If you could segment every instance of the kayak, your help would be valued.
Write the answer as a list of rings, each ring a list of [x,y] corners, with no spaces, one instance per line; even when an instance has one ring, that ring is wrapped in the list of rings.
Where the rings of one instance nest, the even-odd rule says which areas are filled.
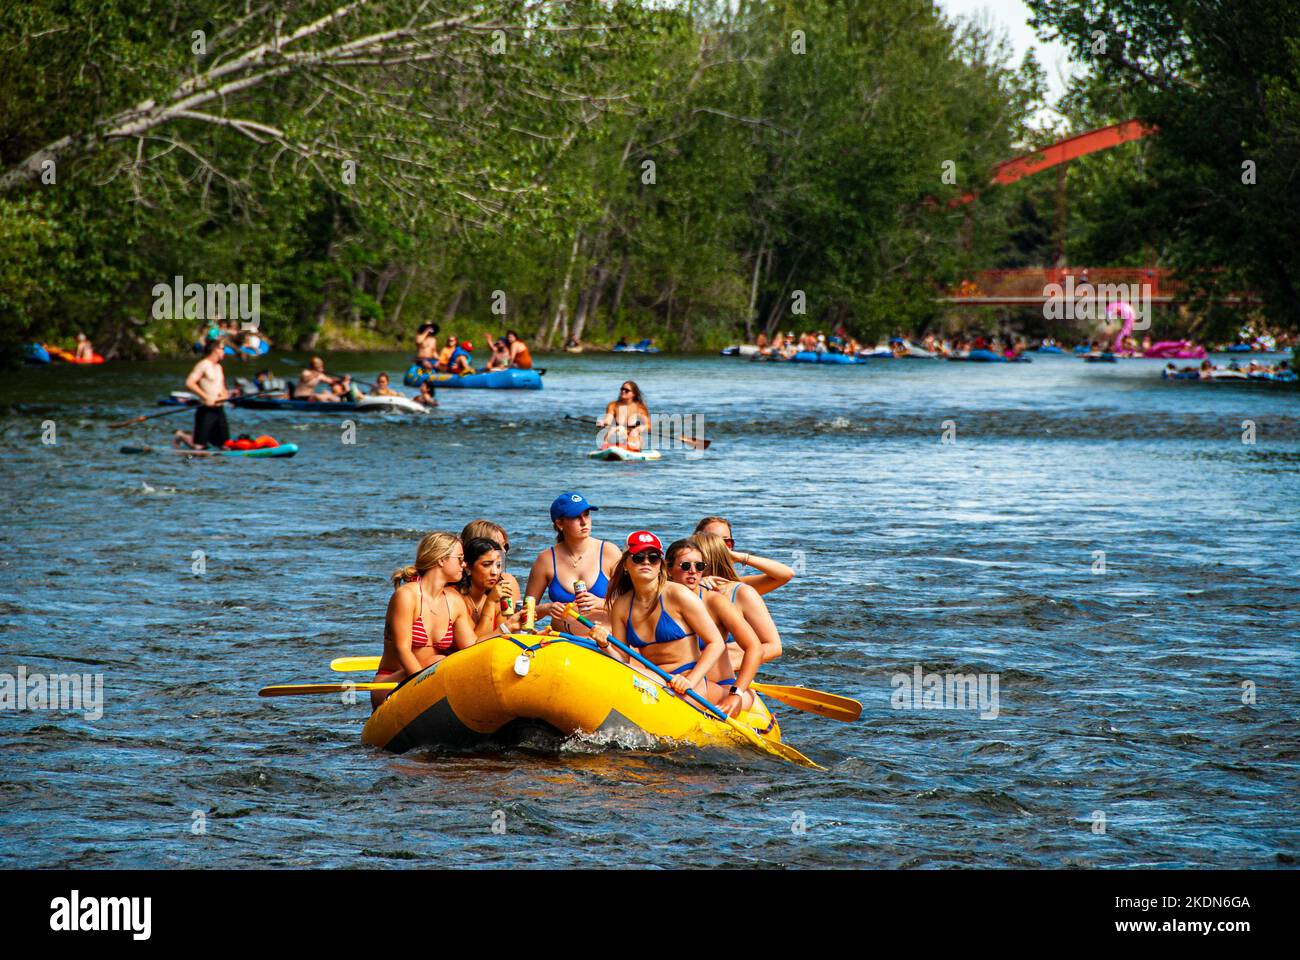
[[[598,736],[624,746],[647,748],[663,742],[732,749],[756,749],[741,733],[668,691],[661,683],[584,644],[552,637],[521,634],[487,639],[435,663],[398,687],[368,719],[362,731],[363,743],[397,753],[423,747],[467,747],[491,741],[517,741],[539,728],[567,737],[576,733]],[[769,742],[780,743],[778,720],[757,696],[753,710],[740,713],[735,719]]]
[[[661,451],[656,449],[636,451],[621,446],[611,446],[606,448],[593,451],[588,454],[589,458],[606,461],[651,461],[661,459]]]
[[[541,370],[512,368],[490,372],[462,375],[432,372],[414,363],[406,372],[403,382],[410,387],[418,387],[426,381],[435,387],[506,389],[542,389]]]
[[[43,347],[48,356],[70,363],[77,364],[102,364],[106,360],[101,355],[92,352],[91,359],[78,359],[75,354],[71,352],[50,344],[44,344]]]
[[[122,453],[139,453],[168,452],[190,456],[241,457],[264,458],[272,458],[293,457],[299,450],[297,444],[287,443],[273,447],[257,448],[245,450],[220,450],[216,449],[202,450],[193,450],[173,447],[157,448],[146,446],[127,445],[120,448]]]
[[[50,354],[43,345],[34,343],[24,344],[23,358],[26,362],[36,364],[48,364],[52,361]]]

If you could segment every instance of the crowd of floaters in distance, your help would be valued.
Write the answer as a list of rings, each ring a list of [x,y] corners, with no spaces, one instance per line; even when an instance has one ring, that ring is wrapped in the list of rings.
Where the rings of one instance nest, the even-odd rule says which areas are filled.
[[[1028,362],[1031,354],[1073,354],[1093,363],[1135,358],[1202,361],[1198,364],[1180,367],[1170,362],[1161,373],[1167,379],[1247,379],[1292,381],[1297,377],[1289,361],[1250,360],[1244,367],[1234,359],[1222,367],[1207,359],[1207,348],[1186,340],[1155,341],[1149,336],[1134,338],[1126,327],[1117,334],[1100,335],[1067,348],[1050,337],[1033,344],[1021,336],[1005,334],[894,336],[869,346],[841,330],[829,336],[822,331],[758,334],[754,343],[733,345],[721,353],[767,361],[858,363],[878,359],[932,358],[978,362]],[[414,362],[404,381],[420,390],[413,400],[430,407],[436,405],[433,387],[425,379],[437,373],[458,377],[509,370],[531,370],[533,365],[528,343],[514,331],[486,338],[492,352],[483,367],[475,367],[473,343],[451,334],[440,341],[438,324],[425,323],[416,330]],[[320,361],[314,357],[289,397],[313,401],[355,400],[365,395],[403,396],[390,388],[387,373],[366,395],[347,377],[327,376]],[[272,342],[258,330],[245,330],[236,321],[207,321],[198,331],[194,350],[203,354],[214,339],[222,342],[225,356],[249,361],[270,351]],[[80,364],[104,363],[85,333],[77,333],[71,351],[51,343],[25,345],[25,358],[33,364],[57,360]],[[1213,352],[1242,353],[1271,353],[1298,347],[1300,336],[1257,334],[1244,327],[1236,341],[1214,345]],[[624,338],[608,348],[618,352],[659,353],[650,337],[631,344]],[[253,381],[253,390],[282,389],[279,379],[264,370]],[[570,337],[565,344],[567,352],[580,353],[595,346]]]
[[[467,524],[459,535],[436,530],[419,540],[414,563],[392,573],[393,590],[387,606],[382,653],[374,681],[399,683],[441,660],[493,636],[528,631],[534,619],[550,618],[550,628],[593,641],[599,650],[649,677],[651,673],[608,641],[611,635],[672,676],[670,687],[680,695],[692,689],[731,716],[754,706],[751,685],[762,665],[782,655],[781,637],[762,597],[790,582],[795,573],[789,566],[737,547],[729,520],[715,515],[700,519],[692,533],[665,546],[655,532],[636,530],[619,543],[598,539],[593,532],[593,506],[578,492],[557,495],[549,510],[556,541],[533,558],[524,590],[506,568],[511,538],[500,524],[480,518]],[[390,693],[372,691],[372,705],[377,708]]]

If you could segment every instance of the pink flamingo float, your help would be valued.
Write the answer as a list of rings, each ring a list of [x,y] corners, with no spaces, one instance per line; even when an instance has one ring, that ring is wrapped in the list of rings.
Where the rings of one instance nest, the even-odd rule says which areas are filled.
[[[1154,343],[1140,354],[1148,358],[1169,359],[1200,359],[1206,356],[1205,348],[1185,340],[1161,341]],[[1138,356],[1139,354],[1124,351],[1124,343],[1131,333],[1137,317],[1135,310],[1128,301],[1114,301],[1107,306],[1107,320],[1119,318],[1123,320],[1122,329],[1116,334],[1112,349],[1115,356]]]

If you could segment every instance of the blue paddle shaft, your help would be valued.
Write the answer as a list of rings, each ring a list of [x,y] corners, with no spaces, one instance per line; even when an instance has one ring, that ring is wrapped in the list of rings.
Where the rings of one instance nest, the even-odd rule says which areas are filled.
[[[607,640],[620,650],[651,670],[667,683],[671,683],[671,675],[629,647],[624,644],[611,634]],[[716,717],[725,721],[727,717],[720,709],[692,689],[688,689],[686,693],[698,702]],[[576,619],[585,626],[590,628],[596,625],[583,616],[579,615]],[[583,639],[570,634],[561,632],[559,635],[571,641]]]

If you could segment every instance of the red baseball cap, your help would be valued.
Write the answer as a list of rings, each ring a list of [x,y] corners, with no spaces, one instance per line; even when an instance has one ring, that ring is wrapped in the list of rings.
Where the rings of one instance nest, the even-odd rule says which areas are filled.
[[[639,552],[646,549],[653,549],[663,553],[663,547],[659,538],[651,532],[643,530],[628,535],[626,543],[627,547],[634,552]]]

